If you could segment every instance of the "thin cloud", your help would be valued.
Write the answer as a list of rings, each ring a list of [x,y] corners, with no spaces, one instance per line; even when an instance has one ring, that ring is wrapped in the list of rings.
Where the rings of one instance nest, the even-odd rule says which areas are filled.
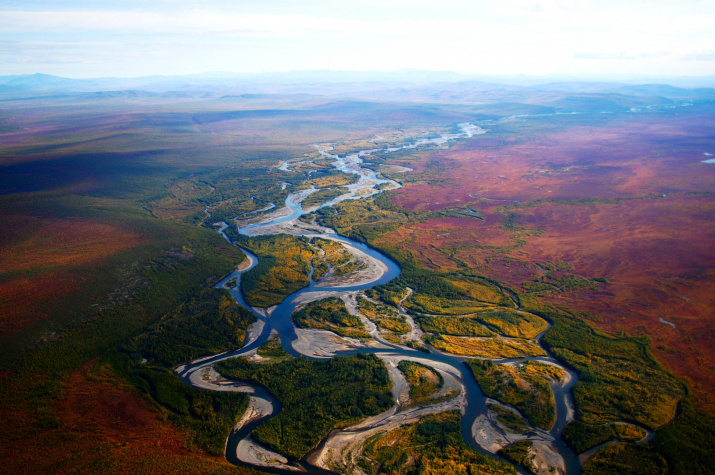
[[[369,0],[365,3],[271,0],[265,2],[178,0],[141,3],[132,0],[125,5],[112,0],[99,4],[90,1],[42,2],[38,0],[6,0],[0,12],[0,38],[16,43],[0,45],[0,66],[17,62],[20,57],[30,65],[32,57],[54,54],[80,61],[85,57],[102,62],[102,72],[115,70],[121,74],[167,74],[213,70],[268,71],[317,68],[334,69],[446,69],[463,72],[504,74],[517,73],[534,74],[620,71],[621,67],[642,68],[644,73],[667,73],[678,68],[684,73],[695,74],[707,68],[712,59],[712,32],[715,28],[714,2],[649,3],[621,0],[584,0],[577,2],[557,0],[513,0],[469,2],[446,0],[440,2],[393,0],[386,3]],[[690,58],[690,73],[684,70],[683,58]],[[9,74],[35,71],[4,68]],[[123,61],[129,52],[137,61]],[[93,75],[89,67],[77,74]],[[54,11],[46,5],[65,5]]]

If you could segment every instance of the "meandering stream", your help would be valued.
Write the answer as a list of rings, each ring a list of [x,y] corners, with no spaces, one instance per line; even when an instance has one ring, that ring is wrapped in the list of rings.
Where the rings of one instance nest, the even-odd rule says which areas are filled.
[[[332,286],[324,280],[316,282],[311,279],[310,285],[290,295],[278,306],[267,309],[255,309],[247,305],[238,287],[229,289],[238,303],[252,310],[259,321],[253,325],[243,348],[198,360],[176,368],[176,372],[187,384],[206,389],[248,392],[251,396],[255,418],[231,434],[227,442],[226,459],[235,464],[258,464],[261,469],[282,473],[293,473],[297,470],[313,473],[329,473],[310,464],[308,460],[320,450],[320,445],[303,460],[296,464],[263,464],[249,438],[253,429],[280,411],[280,403],[262,388],[243,383],[223,380],[212,370],[215,363],[230,358],[251,353],[269,338],[272,331],[277,333],[285,350],[293,356],[303,355],[312,358],[328,357],[314,354],[306,354],[305,347],[298,344],[299,336],[291,319],[292,313],[300,303],[330,296],[341,296],[370,288],[388,282],[399,275],[400,269],[396,263],[372,248],[339,235],[332,230],[315,226],[311,229],[299,228],[297,219],[306,213],[300,202],[317,189],[312,188],[290,194],[285,201],[285,207],[241,224],[240,233],[251,236],[284,232],[311,237],[327,237],[362,253],[381,264],[381,273],[374,278],[348,286]],[[465,442],[475,449],[492,457],[499,458],[478,445],[473,434],[475,422],[488,411],[486,398],[463,362],[467,358],[434,351],[428,354],[392,344],[378,337],[378,344],[371,347],[347,350],[337,350],[332,354],[353,354],[358,351],[399,358],[407,358],[447,368],[463,388],[462,421],[462,434]],[[471,124],[459,124],[463,132],[430,139],[422,139],[403,147],[367,150],[342,157],[330,154],[328,150],[320,150],[321,155],[334,158],[334,169],[360,176],[358,182],[348,187],[348,192],[321,206],[330,206],[348,199],[360,199],[380,192],[377,187],[394,189],[401,187],[398,182],[380,177],[372,170],[362,167],[364,157],[376,152],[389,152],[431,144],[444,145],[450,141],[487,132]],[[577,455],[564,444],[560,435],[568,421],[573,420],[574,410],[571,389],[578,376],[549,355],[542,357],[495,360],[504,363],[536,360],[557,366],[567,372],[566,384],[551,384],[556,406],[556,422],[549,431],[535,429],[537,440],[546,440],[562,459],[567,474],[579,474],[581,470]],[[250,265],[225,277],[216,287],[223,287],[230,280],[249,270],[258,263],[258,258],[245,249]],[[384,420],[398,416],[399,409],[392,408],[392,414],[384,414]],[[230,241],[223,232],[228,225],[224,223],[216,223],[221,225],[219,231]],[[290,172],[287,161],[279,168]],[[406,313],[400,304],[400,313]]]

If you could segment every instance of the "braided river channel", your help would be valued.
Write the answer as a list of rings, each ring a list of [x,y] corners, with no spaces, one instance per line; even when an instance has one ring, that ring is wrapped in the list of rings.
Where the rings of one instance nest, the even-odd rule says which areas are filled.
[[[376,341],[368,343],[350,339],[347,345],[335,344],[336,338],[326,337],[327,332],[296,329],[291,319],[294,310],[307,302],[330,297],[344,298],[350,312],[357,312],[354,305],[356,294],[396,278],[401,273],[398,264],[376,250],[337,234],[334,230],[298,220],[316,208],[304,210],[300,202],[318,189],[312,188],[289,194],[283,208],[268,206],[269,213],[236,218],[240,234],[251,236],[285,233],[309,238],[318,237],[338,242],[356,259],[365,264],[369,270],[347,280],[336,280],[331,273],[315,282],[311,272],[310,285],[290,295],[279,305],[267,308],[253,308],[246,304],[240,289],[240,275],[258,264],[258,257],[244,249],[249,260],[240,268],[223,279],[215,286],[228,289],[239,304],[251,310],[259,320],[249,329],[244,346],[240,349],[196,360],[175,370],[182,380],[194,387],[219,391],[242,391],[250,394],[250,406],[226,441],[226,459],[233,464],[256,467],[273,473],[334,473],[327,469],[330,456],[363,437],[414,422],[424,415],[455,409],[461,412],[461,431],[464,441],[475,450],[499,460],[495,441],[503,446],[521,439],[530,439],[558,473],[579,474],[581,470],[578,456],[561,440],[561,432],[574,415],[571,389],[578,376],[550,355],[539,357],[493,360],[498,363],[516,364],[528,360],[537,360],[562,369],[567,377],[550,383],[556,406],[556,421],[549,431],[531,427],[527,434],[510,434],[489,420],[488,402],[496,402],[485,397],[464,361],[468,358],[444,353],[431,348],[430,354],[385,341],[371,322],[363,317],[365,328]],[[392,381],[396,404],[389,410],[355,425],[333,430],[302,460],[293,462],[255,442],[250,435],[252,430],[281,411],[280,402],[262,387],[244,382],[227,380],[214,370],[215,363],[234,357],[254,355],[257,348],[276,333],[288,354],[321,360],[337,355],[350,355],[359,352],[376,354],[386,364]],[[465,123],[459,125],[462,132],[429,139],[425,138],[401,147],[366,150],[340,157],[330,153],[330,149],[320,150],[321,155],[335,160],[332,164],[337,171],[358,175],[358,182],[348,186],[348,192],[321,206],[326,207],[348,199],[363,199],[386,189],[395,189],[401,186],[398,182],[382,178],[362,160],[375,152],[389,152],[432,145],[447,147],[450,142],[487,132],[476,125]],[[402,360],[421,362],[437,371],[456,396],[432,405],[402,409],[399,398],[405,393],[406,381],[395,365]],[[401,304],[400,311],[412,328],[409,338],[418,340],[421,332]],[[217,223],[223,236],[230,242],[224,231],[229,225]],[[285,162],[279,168],[290,173],[289,163]],[[537,346],[543,333],[531,341]],[[227,285],[238,277],[235,288]],[[513,298],[513,308],[518,309],[518,300]],[[519,467],[519,473],[528,473]]]

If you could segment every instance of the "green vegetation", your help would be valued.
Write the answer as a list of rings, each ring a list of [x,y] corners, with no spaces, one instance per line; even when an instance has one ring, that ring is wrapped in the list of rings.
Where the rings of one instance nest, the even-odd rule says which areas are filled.
[[[410,340],[403,344],[410,348],[426,353],[430,353],[430,350],[426,347],[420,343],[414,340]]]
[[[520,440],[498,451],[498,454],[517,465],[521,465],[533,472],[535,472],[535,468],[530,459],[530,452],[533,445],[533,442],[529,440]]]
[[[134,304],[123,304],[102,311],[102,318],[78,325],[63,335],[61,339],[40,348],[23,362],[23,371],[6,381],[2,389],[5,407],[13,407],[18,417],[4,425],[3,439],[11,434],[13,438],[48,429],[64,430],[56,414],[57,400],[62,394],[60,388],[66,376],[90,358],[100,355],[95,367],[148,396],[164,416],[186,432],[193,447],[215,455],[222,455],[226,436],[245,409],[248,399],[245,395],[196,390],[188,386],[168,369],[139,364],[140,357],[114,351],[132,333],[141,332],[149,315],[147,309]],[[201,290],[187,286],[188,282],[178,281],[182,270],[174,268],[170,278],[162,279],[162,273],[153,274],[152,285],[146,292],[157,292],[168,297],[176,295],[169,287],[177,283],[179,289],[186,288],[195,297],[170,313],[170,317],[151,326],[145,338],[132,339],[123,348],[134,354],[138,342],[149,355],[164,364],[171,365],[211,352],[222,351],[241,343],[244,335],[239,325],[248,323],[232,301],[227,302],[225,292],[207,288]],[[189,333],[204,324],[208,327],[192,341]],[[226,319],[237,317],[235,328],[228,328]],[[191,280],[191,275],[184,274],[184,279]]]
[[[113,284],[119,286],[97,307],[93,308],[94,318],[76,323],[54,340],[40,346],[27,355],[0,387],[0,397],[5,408],[18,416],[7,420],[0,433],[0,440],[17,440],[41,430],[59,427],[59,422],[56,413],[56,404],[61,395],[62,384],[69,374],[91,359],[106,354],[126,343],[127,339],[142,332],[145,327],[201,290],[203,281],[214,282],[222,275],[230,271],[243,257],[239,250],[222,247],[226,243],[216,234],[200,228],[180,226],[158,226],[147,230],[166,233],[164,245],[154,244],[142,250],[151,256],[131,254],[123,258],[138,259],[136,265],[127,266],[124,273]],[[62,304],[72,304],[78,313],[87,308],[79,302],[68,301]],[[191,249],[191,252],[181,252],[183,248]]]
[[[577,420],[568,424],[563,431],[562,436],[569,446],[574,449],[577,453],[581,453],[600,444],[615,438],[615,433],[610,425],[591,425]]]
[[[514,407],[520,411],[529,421],[532,425],[548,430],[553,424],[556,416],[554,399],[548,382],[525,368],[531,365],[545,366],[541,363],[531,361],[514,366],[502,364],[496,364],[487,360],[468,360],[464,363],[469,367],[483,392],[487,396]]]
[[[396,284],[394,280],[380,286],[369,289],[365,291],[367,296],[375,300],[379,299],[389,305],[397,307],[400,301],[407,295],[406,287]]]
[[[360,270],[365,269],[365,265],[360,261],[354,259],[334,269],[333,273],[335,276],[346,275]]]
[[[170,367],[201,357],[239,348],[243,345],[247,328],[257,319],[249,310],[237,304],[228,291],[210,288],[206,288],[198,292],[176,310],[149,328],[135,340],[136,350],[143,356]]]
[[[303,209],[307,209],[315,206],[319,206],[330,201],[331,200],[348,192],[348,190],[344,188],[325,188],[310,194],[307,198],[302,201],[302,205]]]
[[[427,296],[420,294],[413,294],[403,304],[408,311],[416,313],[448,315],[461,315],[472,314],[484,307],[484,304],[471,300],[456,300],[431,296]]]
[[[257,349],[257,354],[264,358],[270,359],[270,362],[276,362],[290,357],[290,355],[282,348],[280,337],[276,334],[274,334]]]
[[[363,242],[372,242],[376,238],[388,231],[396,229],[399,225],[407,222],[407,215],[394,209],[387,199],[383,198],[384,192],[377,196],[361,200],[350,200],[340,203],[334,207],[320,209],[316,213],[319,223],[334,229],[341,235]]]
[[[305,183],[308,186],[312,185],[316,188],[321,188],[343,186],[356,183],[359,179],[358,175],[344,173],[334,169],[332,167],[329,169],[318,169],[313,172]],[[328,161],[325,166],[329,166]]]
[[[562,436],[569,446],[573,448],[577,453],[581,453],[604,442],[615,439],[630,442],[636,442],[641,440],[647,435],[644,430],[635,426],[627,424],[590,425],[579,421],[573,421],[567,425],[563,432]]]
[[[121,375],[134,387],[151,398],[169,419],[188,432],[196,446],[216,456],[223,456],[227,436],[247,407],[249,398],[247,394],[227,391],[213,391],[196,389],[188,385],[167,369],[148,366],[137,368],[137,361],[119,353],[110,354],[105,358],[116,373]]]
[[[446,315],[462,315],[471,314],[488,307],[495,305],[511,305],[511,301],[508,296],[504,294],[499,286],[490,280],[474,274],[469,269],[446,273],[440,273],[417,269],[408,261],[398,259],[403,269],[400,276],[393,281],[374,288],[371,296],[378,297],[387,303],[395,305],[405,295],[405,287],[413,288],[414,292],[404,303],[405,308],[416,313]],[[388,252],[394,258],[394,253]]]
[[[413,318],[420,326],[424,332],[460,336],[495,336],[492,332],[479,323],[476,318],[468,317],[445,317],[420,316]]]
[[[529,428],[523,418],[516,412],[503,406],[496,404],[488,404],[489,409],[495,413],[497,421],[512,431],[512,432],[521,434],[528,432]]]
[[[314,269],[313,280],[318,281],[328,273],[330,266],[332,266],[333,275],[342,275],[358,269],[359,265],[350,261],[354,258],[345,248],[342,244],[332,240],[320,238],[312,238],[310,242],[322,251],[322,255],[320,255],[312,261]]]
[[[357,421],[365,417],[378,414],[392,406],[393,400],[390,390],[391,384],[387,370],[384,365],[375,355],[359,355],[352,357],[337,357],[324,361],[312,361],[302,358],[293,358],[276,364],[266,365],[254,365],[241,358],[233,359],[217,364],[216,369],[227,377],[261,384],[281,401],[282,411],[257,428],[253,433],[257,440],[280,453],[295,459],[300,459],[320,441],[331,429]]]
[[[259,258],[259,262],[254,268],[242,275],[241,284],[243,295],[249,305],[263,307],[279,304],[289,295],[309,284],[310,267],[312,262],[314,269],[313,279],[318,280],[326,275],[330,264],[333,268],[333,275],[340,275],[357,270],[362,266],[358,263],[352,262],[352,255],[339,243],[328,239],[297,237],[287,235],[261,236],[249,238],[236,234],[235,239],[237,243],[255,253]]]
[[[480,211],[476,209],[466,206],[463,207],[449,208],[438,213],[445,217],[470,218],[475,219],[484,220],[485,218],[484,214]]]
[[[24,319],[31,319],[34,325],[15,335],[0,336],[4,352],[0,352],[0,367],[15,367],[27,349],[36,345],[43,336],[61,334],[74,325],[80,325],[91,320],[102,319],[117,312],[132,314],[137,311],[144,324],[165,313],[200,288],[214,283],[244,259],[244,254],[211,230],[163,222],[146,216],[145,212],[117,206],[114,201],[87,197],[65,197],[49,203],[31,198],[19,205],[20,209],[34,216],[58,214],[62,218],[28,218],[29,229],[23,230],[24,238],[31,241],[36,227],[39,231],[57,220],[69,222],[71,226],[86,225],[84,232],[90,238],[93,231],[111,226],[111,234],[98,245],[110,245],[115,238],[121,242],[124,234],[136,235],[138,239],[136,245],[115,254],[102,252],[99,262],[73,265],[39,265],[16,271],[0,272],[0,286],[26,282],[27,289],[7,296],[0,288],[2,314],[19,311]],[[49,258],[64,250],[52,248],[54,238],[66,238],[50,234],[41,247]],[[83,249],[77,242],[64,243],[70,251]],[[0,202],[0,209],[10,205],[6,195]],[[25,302],[16,299],[26,294],[33,296]],[[141,309],[129,308],[140,302]],[[27,307],[24,311],[12,305]],[[123,331],[124,338],[130,334]]]
[[[398,365],[398,369],[403,372],[410,386],[410,406],[434,403],[434,393],[438,392],[444,385],[444,380],[440,373],[429,367],[420,363],[406,360],[401,360]]]
[[[495,332],[505,336],[519,338],[525,338],[530,339],[534,338],[548,328],[548,323],[541,318],[531,314],[506,308],[481,310],[476,314],[475,318]]]
[[[311,302],[301,309],[296,311],[292,316],[293,321],[301,328],[312,328],[328,330],[332,331],[342,336],[360,338],[370,338],[370,335],[365,331],[364,326],[360,318],[349,313],[342,299],[336,298],[329,298],[327,299]]]
[[[535,279],[532,281],[524,282],[522,286],[525,292],[530,293],[549,291],[559,291],[578,289],[589,289],[593,290],[597,288],[598,284],[609,283],[602,278],[594,278],[590,279],[574,274],[566,274],[561,277],[552,277],[546,276]]]
[[[514,468],[507,464],[495,461],[467,447],[461,436],[459,411],[449,411],[424,417],[416,423],[403,426],[386,433],[380,433],[368,439],[363,453],[358,462],[359,466],[368,473],[385,474],[437,474],[444,473],[464,475],[471,474],[516,474]],[[350,467],[333,467],[337,470],[351,472]]]
[[[647,446],[619,443],[605,446],[590,458],[583,466],[583,475],[610,475],[616,473],[620,475],[664,475],[668,473],[667,465],[663,457]]]
[[[690,398],[685,398],[680,402],[676,418],[667,425],[658,431],[652,443],[666,459],[671,473],[675,475],[704,475],[712,472],[712,457],[715,452],[715,418],[701,411],[691,402]]]
[[[542,356],[546,355],[545,351],[539,347],[534,345],[526,340],[515,339],[480,337],[463,337],[447,335],[425,335],[423,340],[438,350],[454,354],[484,358],[500,359],[507,358],[516,358],[532,356]]]
[[[390,341],[399,342],[398,336],[406,334],[410,331],[410,327],[405,318],[393,307],[378,303],[373,302],[359,296],[358,301],[359,308],[362,314],[377,325],[384,337]]]
[[[264,307],[280,304],[287,296],[309,284],[310,261],[319,255],[317,250],[308,244],[307,239],[284,235],[262,236],[252,238],[240,237],[238,243],[256,254],[259,259],[258,265],[241,276],[241,286],[244,297],[247,303],[253,306]]]
[[[678,401],[685,395],[685,388],[681,382],[661,368],[651,355],[648,348],[649,342],[638,338],[615,338],[596,331],[578,318],[562,314],[535,311],[554,324],[541,341],[553,355],[578,371],[579,379],[573,389],[579,419],[588,424],[600,424],[623,420],[630,420],[650,428],[656,428],[665,424],[673,418]]]
[[[618,440],[629,442],[637,442],[644,439],[647,435],[647,432],[643,429],[638,427],[631,424],[621,423],[615,423],[611,425]]]

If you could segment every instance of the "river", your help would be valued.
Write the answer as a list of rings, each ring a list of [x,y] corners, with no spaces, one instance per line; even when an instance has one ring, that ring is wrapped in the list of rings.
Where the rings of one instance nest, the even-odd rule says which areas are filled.
[[[286,233],[311,237],[319,236],[332,239],[363,253],[381,264],[379,276],[354,285],[335,287],[311,280],[310,285],[292,294],[276,307],[269,309],[255,309],[247,305],[238,287],[229,289],[238,303],[253,311],[259,321],[252,328],[243,348],[198,360],[176,368],[177,374],[188,384],[206,389],[241,391],[251,393],[251,406],[264,407],[262,415],[232,433],[227,442],[226,457],[231,463],[245,465],[256,464],[260,469],[281,473],[293,473],[297,470],[313,473],[329,473],[310,464],[307,459],[314,457],[326,440],[299,463],[267,466],[256,459],[256,445],[250,445],[250,431],[280,411],[280,403],[264,389],[243,383],[217,379],[213,368],[215,363],[230,358],[251,353],[270,337],[272,331],[277,333],[285,350],[293,356],[304,356],[312,358],[326,357],[299,351],[298,336],[290,316],[299,304],[319,297],[340,296],[352,292],[365,290],[390,281],[400,274],[399,265],[376,250],[337,234],[333,230],[317,227],[308,230],[297,225],[299,217],[305,214],[300,201],[317,190],[313,188],[291,194],[286,198],[285,207],[242,224],[239,232],[248,236],[265,234]],[[334,351],[333,354],[354,354],[359,351],[386,357],[408,358],[448,368],[463,388],[462,423],[462,435],[466,443],[476,450],[493,458],[501,459],[480,446],[473,435],[476,419],[488,413],[487,400],[463,361],[468,358],[442,353],[435,350],[428,354],[380,340],[378,347]],[[398,182],[378,177],[374,171],[361,166],[364,157],[376,152],[390,152],[432,144],[442,146],[453,140],[470,137],[487,131],[471,124],[458,124],[463,132],[430,139],[421,139],[411,144],[396,148],[367,150],[341,157],[330,154],[328,150],[320,150],[321,155],[335,159],[332,164],[336,170],[360,176],[358,182],[350,186],[348,193],[320,206],[330,206],[348,199],[362,199],[380,192],[377,187],[395,189],[401,186]],[[556,406],[556,422],[549,431],[535,429],[534,440],[545,441],[563,462],[565,473],[575,475],[581,472],[580,464],[575,453],[565,445],[560,436],[566,424],[573,419],[574,411],[571,389],[577,378],[576,374],[549,355],[544,357],[496,360],[501,363],[537,360],[562,368],[568,376],[567,384],[551,384]],[[258,264],[258,257],[244,249],[251,265],[226,276],[216,287],[223,287],[230,279],[237,278]],[[225,223],[218,223],[220,233],[230,241],[223,231],[229,226]],[[281,170],[289,171],[288,162],[281,164]],[[276,459],[279,454],[268,454]]]

